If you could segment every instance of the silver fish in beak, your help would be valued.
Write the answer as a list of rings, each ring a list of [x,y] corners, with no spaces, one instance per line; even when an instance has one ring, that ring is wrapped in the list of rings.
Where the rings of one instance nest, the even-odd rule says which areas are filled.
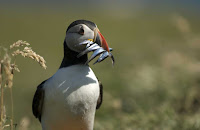
[[[78,54],[77,57],[81,57],[81,56],[90,52],[94,52],[93,53],[90,58],[89,58],[85,64],[87,64],[91,61],[96,57],[99,56],[99,57],[94,63],[94,64],[99,63],[104,60],[108,57],[111,57],[112,62],[113,66],[115,61],[114,57],[111,52],[113,49],[109,47],[105,39],[101,33],[100,32],[98,28],[95,28],[94,31],[94,39],[89,39],[85,41],[84,40],[81,44],[80,42],[79,45],[85,45],[86,47],[86,49]]]

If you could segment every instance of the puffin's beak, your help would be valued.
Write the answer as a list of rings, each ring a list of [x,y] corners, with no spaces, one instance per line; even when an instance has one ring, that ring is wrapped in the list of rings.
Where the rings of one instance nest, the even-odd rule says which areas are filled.
[[[98,63],[102,61],[108,57],[111,57],[112,63],[113,65],[115,61],[114,58],[114,57],[110,51],[112,51],[112,48],[109,48],[109,47],[104,37],[100,32],[98,28],[95,28],[94,31],[94,39],[89,39],[79,44],[82,45],[86,45],[86,49],[77,55],[78,58],[85,54],[89,53],[89,52],[93,51],[93,53],[90,58],[89,58],[85,64],[87,64],[96,57],[100,55],[100,56],[96,62],[94,64]]]
[[[106,51],[110,52],[110,50],[108,46],[107,42],[104,37],[101,33],[98,28],[95,28],[94,31],[94,37],[93,41],[97,43],[99,46],[103,47]]]

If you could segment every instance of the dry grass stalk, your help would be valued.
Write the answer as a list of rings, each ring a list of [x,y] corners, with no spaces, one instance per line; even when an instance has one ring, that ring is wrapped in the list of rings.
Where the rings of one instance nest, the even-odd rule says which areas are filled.
[[[11,59],[7,53],[6,53],[4,57],[3,62],[4,66],[3,67],[5,68],[3,68],[6,75],[5,78],[6,76],[6,87],[7,85],[10,89],[13,85],[13,76],[11,64]]]
[[[3,129],[5,125],[4,125],[6,122],[6,111],[4,103],[4,91],[3,82],[2,84],[3,78],[2,80],[3,76],[1,75],[3,75],[2,71],[3,73],[3,60],[0,60],[0,83],[1,93],[1,97],[0,104],[1,102],[0,106],[1,104],[0,109],[0,130],[2,130]]]
[[[11,55],[14,57],[18,56],[16,55],[21,55],[21,56],[30,58],[36,61],[45,69],[47,68],[46,64],[45,64],[46,62],[43,57],[37,54],[29,47],[26,47],[30,45],[30,44],[25,41],[20,40],[14,43],[10,46],[10,50],[15,48],[19,48],[20,47],[25,46],[23,50],[21,51],[18,49],[12,52],[7,51],[7,49],[5,48],[0,47],[5,53],[2,60],[0,60],[0,78],[1,96],[1,105],[0,110],[1,114],[0,119],[0,130],[2,130],[7,127],[10,127],[11,130],[13,130],[14,115],[13,112],[13,93],[12,89],[13,85],[13,78],[14,74],[13,72],[14,70],[18,72],[21,72],[15,63],[11,63]],[[10,123],[9,124],[5,124],[6,122],[6,118],[4,102],[4,86],[6,86],[9,88],[10,92],[11,111]]]
[[[3,111],[2,116],[2,121],[5,125],[6,121],[6,117],[7,119],[6,114],[6,108],[4,104],[3,109],[2,113]]]
[[[2,63],[0,59],[0,86],[1,88],[2,80]]]
[[[14,116],[13,111],[13,96],[12,92],[13,80],[13,71],[11,65],[11,58],[8,54],[7,51],[4,56],[4,58],[2,62],[3,64],[3,71],[1,71],[5,73],[5,86],[9,86],[8,87],[10,91],[10,95],[11,107],[11,113],[10,124],[11,130],[13,130],[13,121],[14,117],[12,116]],[[4,88],[2,87],[1,87],[2,89]],[[3,89],[2,92],[3,94]]]
[[[0,120],[0,130],[2,129],[3,123],[3,112],[4,114],[3,105],[4,107],[3,96],[4,96],[3,93],[2,80],[2,64],[0,60],[0,80],[1,94],[1,108],[0,115],[1,113]]]

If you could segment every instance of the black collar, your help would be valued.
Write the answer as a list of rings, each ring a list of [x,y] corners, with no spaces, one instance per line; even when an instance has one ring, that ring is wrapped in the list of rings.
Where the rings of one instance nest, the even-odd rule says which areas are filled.
[[[64,41],[64,57],[62,62],[60,66],[60,68],[68,67],[69,66],[79,64],[85,64],[88,59],[87,54],[84,55],[78,58],[77,57],[77,56],[79,53],[72,50],[68,48],[67,43],[66,45],[66,41]]]

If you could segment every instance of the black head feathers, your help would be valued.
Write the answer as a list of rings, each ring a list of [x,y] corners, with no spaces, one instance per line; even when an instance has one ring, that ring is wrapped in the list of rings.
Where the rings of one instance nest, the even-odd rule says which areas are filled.
[[[72,27],[79,24],[85,24],[87,26],[92,30],[95,30],[93,29],[97,27],[96,24],[90,21],[86,20],[77,20],[73,22],[68,26],[66,33],[71,27]]]

